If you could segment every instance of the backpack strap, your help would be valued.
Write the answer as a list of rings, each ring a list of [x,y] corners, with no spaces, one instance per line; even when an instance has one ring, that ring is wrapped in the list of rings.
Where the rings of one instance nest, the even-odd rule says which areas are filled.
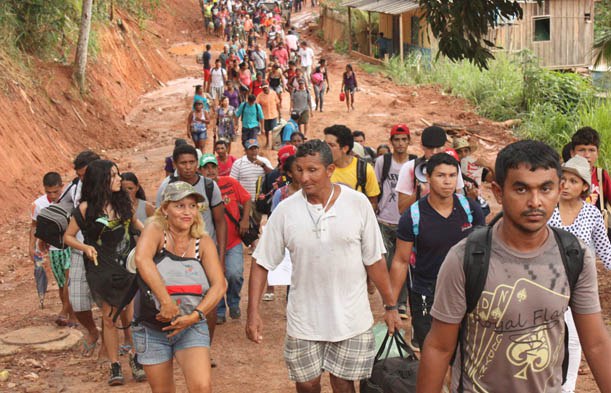
[[[379,198],[381,198],[383,194],[384,184],[389,175],[390,168],[392,163],[392,153],[387,153],[383,155],[383,162],[382,173],[380,181],[380,193]]]
[[[601,212],[605,209],[605,205],[604,184],[604,178],[603,169],[599,166],[596,170],[597,177],[599,185],[599,197],[597,203],[598,204],[601,211]]]
[[[365,189],[367,181],[367,162],[364,160],[358,157],[356,157],[357,161],[357,183],[355,189],[355,190],[359,190],[359,187],[362,193],[366,194],[366,190]]]
[[[473,223],[473,216],[469,201],[463,194],[456,193],[455,195],[456,195],[461,205],[467,216],[468,221],[469,225]]]
[[[484,227],[480,228],[476,228],[468,237],[466,244],[463,264],[463,268],[465,276],[465,286],[466,314],[470,313],[474,310],[483,291],[488,273],[491,249],[492,231],[492,227]]]
[[[212,208],[212,200],[214,188],[214,181],[203,176],[205,192],[207,198],[208,204],[210,211]]]
[[[418,200],[410,206],[410,214],[412,221],[412,227],[414,236],[417,237],[419,233],[420,209],[419,211],[419,200]]]
[[[558,228],[550,227],[553,232],[560,251],[561,257],[570,287],[570,296],[572,296],[573,291],[583,268],[585,253],[576,237],[572,234],[564,230]]]

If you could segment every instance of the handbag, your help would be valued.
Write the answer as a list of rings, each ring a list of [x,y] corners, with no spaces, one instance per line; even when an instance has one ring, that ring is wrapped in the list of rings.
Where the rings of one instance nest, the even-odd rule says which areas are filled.
[[[340,92],[339,96],[339,100],[342,102],[345,101],[345,92]]]
[[[249,228],[247,232],[239,235],[243,243],[247,246],[249,246],[256,241],[259,237],[259,226],[253,218],[249,216]],[[232,223],[236,225],[239,231],[240,224],[237,219],[230,213],[225,208],[225,213]],[[240,207],[240,216],[242,216],[242,210]]]
[[[419,362],[415,354],[409,347],[399,332],[396,330],[393,336],[386,335],[375,357],[371,377],[360,381],[360,393],[415,393]],[[387,358],[394,343],[399,353],[399,357],[395,357]],[[388,340],[392,340],[391,341],[387,347]]]

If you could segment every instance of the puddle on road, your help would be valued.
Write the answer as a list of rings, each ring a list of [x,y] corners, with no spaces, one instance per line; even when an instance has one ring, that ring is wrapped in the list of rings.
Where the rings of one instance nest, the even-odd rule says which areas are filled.
[[[178,55],[185,55],[183,56],[191,55],[195,55],[204,51],[204,46],[200,44],[196,44],[191,42],[185,42],[183,43],[179,43],[172,46],[168,51],[172,53]]]

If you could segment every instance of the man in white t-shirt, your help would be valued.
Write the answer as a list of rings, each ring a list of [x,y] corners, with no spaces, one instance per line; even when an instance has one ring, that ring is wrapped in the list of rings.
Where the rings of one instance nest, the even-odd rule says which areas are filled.
[[[396,237],[397,228],[401,215],[398,208],[396,188],[400,170],[409,159],[408,148],[410,140],[410,132],[407,124],[398,124],[392,127],[390,134],[390,141],[392,148],[392,152],[376,158],[374,170],[380,185],[380,189],[381,193],[378,197],[378,221],[384,240],[387,251],[386,258],[387,266],[389,270],[395,253]],[[407,319],[407,287],[404,285],[398,298],[399,316],[403,319]]]
[[[69,302],[67,281],[68,277],[68,270],[70,266],[70,248],[60,249],[45,243],[35,237],[38,216],[41,211],[46,208],[70,191],[69,189],[62,193],[63,183],[60,174],[56,172],[48,172],[43,177],[43,185],[45,194],[36,199],[32,205],[29,254],[34,263],[42,263],[43,259],[43,253],[48,249],[49,259],[52,271],[58,285],[60,300],[62,304],[62,308],[55,322],[58,326],[76,325],[76,320]],[[44,300],[40,298],[41,308]],[[75,182],[70,184],[74,186]]]
[[[306,82],[309,88],[310,84],[310,77],[312,73],[312,68],[314,57],[314,53],[312,49],[308,46],[307,42],[303,41],[300,44],[300,48],[298,52],[300,59],[300,64],[305,76]]]
[[[396,190],[398,197],[398,209],[401,214],[420,198],[428,194],[428,187],[425,183],[421,183],[416,180],[415,173],[415,168],[421,163],[427,160],[436,153],[444,152],[446,148],[447,136],[445,130],[437,126],[431,126],[424,129],[421,138],[421,143],[424,156],[419,158],[408,161],[401,169],[396,186]],[[457,190],[462,190],[465,186],[459,170],[459,176],[457,180]]]
[[[262,343],[262,323],[259,313],[259,305],[269,271],[275,269],[284,260],[285,248],[289,250],[293,268],[287,311],[287,332],[284,351],[290,379],[296,382],[297,392],[320,392],[322,372],[326,370],[330,375],[333,392],[354,392],[354,381],[370,377],[375,354],[375,342],[372,331],[373,319],[368,298],[366,282],[368,275],[381,292],[386,311],[384,318],[392,335],[399,321],[396,304],[392,304],[392,291],[383,255],[385,251],[382,237],[371,205],[366,196],[347,187],[330,183],[334,169],[332,152],[327,144],[319,140],[312,140],[298,147],[295,163],[302,191],[294,194],[281,203],[270,217],[254,254],[250,273],[247,331],[248,338],[257,343]]]
[[[221,60],[217,59],[215,62],[215,67],[210,70],[210,89],[211,95],[213,99],[218,104],[223,96],[224,91],[224,87],[226,83],[227,79],[227,73],[225,69],[221,65]]]

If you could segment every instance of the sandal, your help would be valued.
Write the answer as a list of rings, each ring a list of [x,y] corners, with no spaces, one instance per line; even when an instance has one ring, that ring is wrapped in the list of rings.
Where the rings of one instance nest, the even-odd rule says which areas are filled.
[[[127,354],[131,352],[132,348],[133,347],[129,344],[124,344],[119,347],[119,355],[122,356]]]
[[[82,339],[82,345],[83,349],[81,353],[82,356],[87,358],[92,356],[97,346],[97,339],[96,341],[92,343],[88,343],[86,339]]]

